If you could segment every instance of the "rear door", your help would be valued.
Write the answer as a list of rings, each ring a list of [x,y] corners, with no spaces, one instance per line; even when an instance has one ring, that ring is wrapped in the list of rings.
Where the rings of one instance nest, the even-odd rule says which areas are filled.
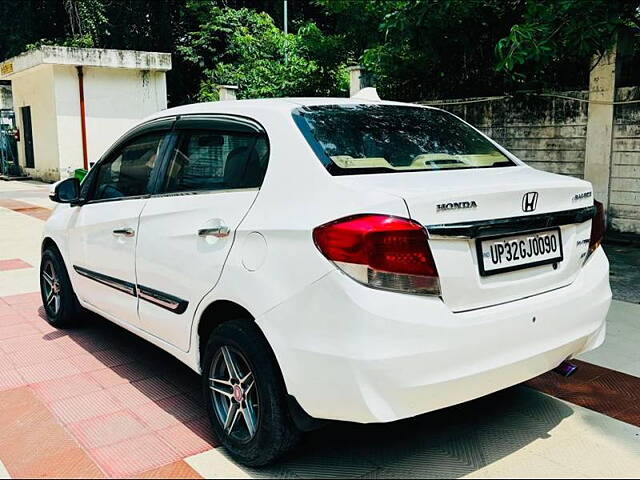
[[[101,311],[127,323],[138,324],[135,264],[135,248],[138,231],[139,217],[152,191],[158,164],[163,152],[167,130],[162,128],[154,131],[146,131],[127,140],[93,168],[83,185],[83,195],[88,199],[84,205],[75,208],[69,227],[69,257],[71,262],[74,287],[78,297]]]
[[[227,256],[233,244],[235,231],[257,197],[266,169],[268,158],[268,142],[264,130],[254,122],[227,117],[194,116],[181,118],[175,125],[176,147],[168,157],[164,167],[160,193],[149,200],[140,218],[136,258],[136,266],[138,283],[140,325],[144,330],[184,351],[189,350],[190,330],[195,310],[200,300],[214,287],[220,276]]]

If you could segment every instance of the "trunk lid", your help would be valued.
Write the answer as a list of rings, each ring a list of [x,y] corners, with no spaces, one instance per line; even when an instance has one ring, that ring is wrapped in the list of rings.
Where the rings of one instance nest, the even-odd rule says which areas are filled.
[[[523,166],[500,168],[448,170],[336,177],[336,181],[357,189],[374,190],[401,197],[406,202],[409,216],[434,232],[444,231],[434,227],[492,220],[518,218],[519,224],[509,222],[500,230],[499,236],[509,236],[513,233],[532,231],[532,226],[522,225],[522,216],[537,220],[535,229],[552,230],[544,225],[547,218],[553,219],[552,213],[581,209],[593,205],[592,188],[589,182],[570,177],[557,175]],[[539,265],[486,276],[480,273],[477,245],[477,237],[486,237],[490,233],[474,231],[473,238],[455,238],[448,235],[430,234],[429,243],[439,272],[443,301],[454,312],[485,307],[524,298],[568,285],[575,279],[584,261],[590,234],[590,220],[581,219],[581,223],[569,223],[559,226],[560,230],[563,260],[554,264]],[[537,204],[533,210],[525,212],[531,205],[523,203],[523,197],[530,192],[537,192]]]

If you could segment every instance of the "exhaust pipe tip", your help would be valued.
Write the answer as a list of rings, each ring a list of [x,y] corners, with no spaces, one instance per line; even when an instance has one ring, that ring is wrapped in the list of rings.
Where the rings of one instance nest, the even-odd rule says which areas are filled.
[[[575,373],[575,372],[578,368],[578,366],[567,361],[563,361],[560,365],[553,370],[556,373],[564,377],[569,377]]]

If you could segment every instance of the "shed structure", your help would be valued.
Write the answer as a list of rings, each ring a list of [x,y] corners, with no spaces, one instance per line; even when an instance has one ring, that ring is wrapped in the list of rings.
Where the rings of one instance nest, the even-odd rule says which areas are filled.
[[[117,138],[141,119],[167,107],[166,74],[171,68],[171,55],[167,53],[118,50],[73,48],[54,46],[43,46],[0,63],[0,80],[10,80],[12,89],[13,105],[19,134],[18,157],[22,170],[33,177],[48,181],[55,181],[68,176],[77,168],[86,168],[96,161]]]

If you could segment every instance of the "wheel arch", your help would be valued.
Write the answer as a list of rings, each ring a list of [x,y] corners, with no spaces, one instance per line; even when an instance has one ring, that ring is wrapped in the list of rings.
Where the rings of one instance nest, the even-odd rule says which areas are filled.
[[[206,345],[211,334],[217,327],[226,322],[235,319],[243,319],[255,323],[255,317],[248,309],[236,302],[229,300],[218,299],[209,304],[203,311],[198,321],[197,330],[198,365],[202,368],[202,362]]]
[[[59,252],[60,254],[60,250],[53,238],[47,236],[43,238],[41,245],[41,253],[45,251],[45,250],[49,248],[53,248]]]
[[[253,323],[263,336],[267,342],[276,365],[283,385],[286,392],[287,388],[280,363],[267,338],[257,322],[255,321],[255,317],[248,309],[236,302],[229,300],[219,300],[214,301],[207,306],[200,317],[197,328],[198,340],[197,346],[198,350],[198,357],[197,362],[202,372],[205,368],[202,364],[207,343],[212,332],[219,326],[228,321],[236,319],[241,319]],[[310,431],[321,427],[327,422],[310,417],[299,404],[296,399],[287,392],[287,405],[292,419],[297,428],[302,431]]]

